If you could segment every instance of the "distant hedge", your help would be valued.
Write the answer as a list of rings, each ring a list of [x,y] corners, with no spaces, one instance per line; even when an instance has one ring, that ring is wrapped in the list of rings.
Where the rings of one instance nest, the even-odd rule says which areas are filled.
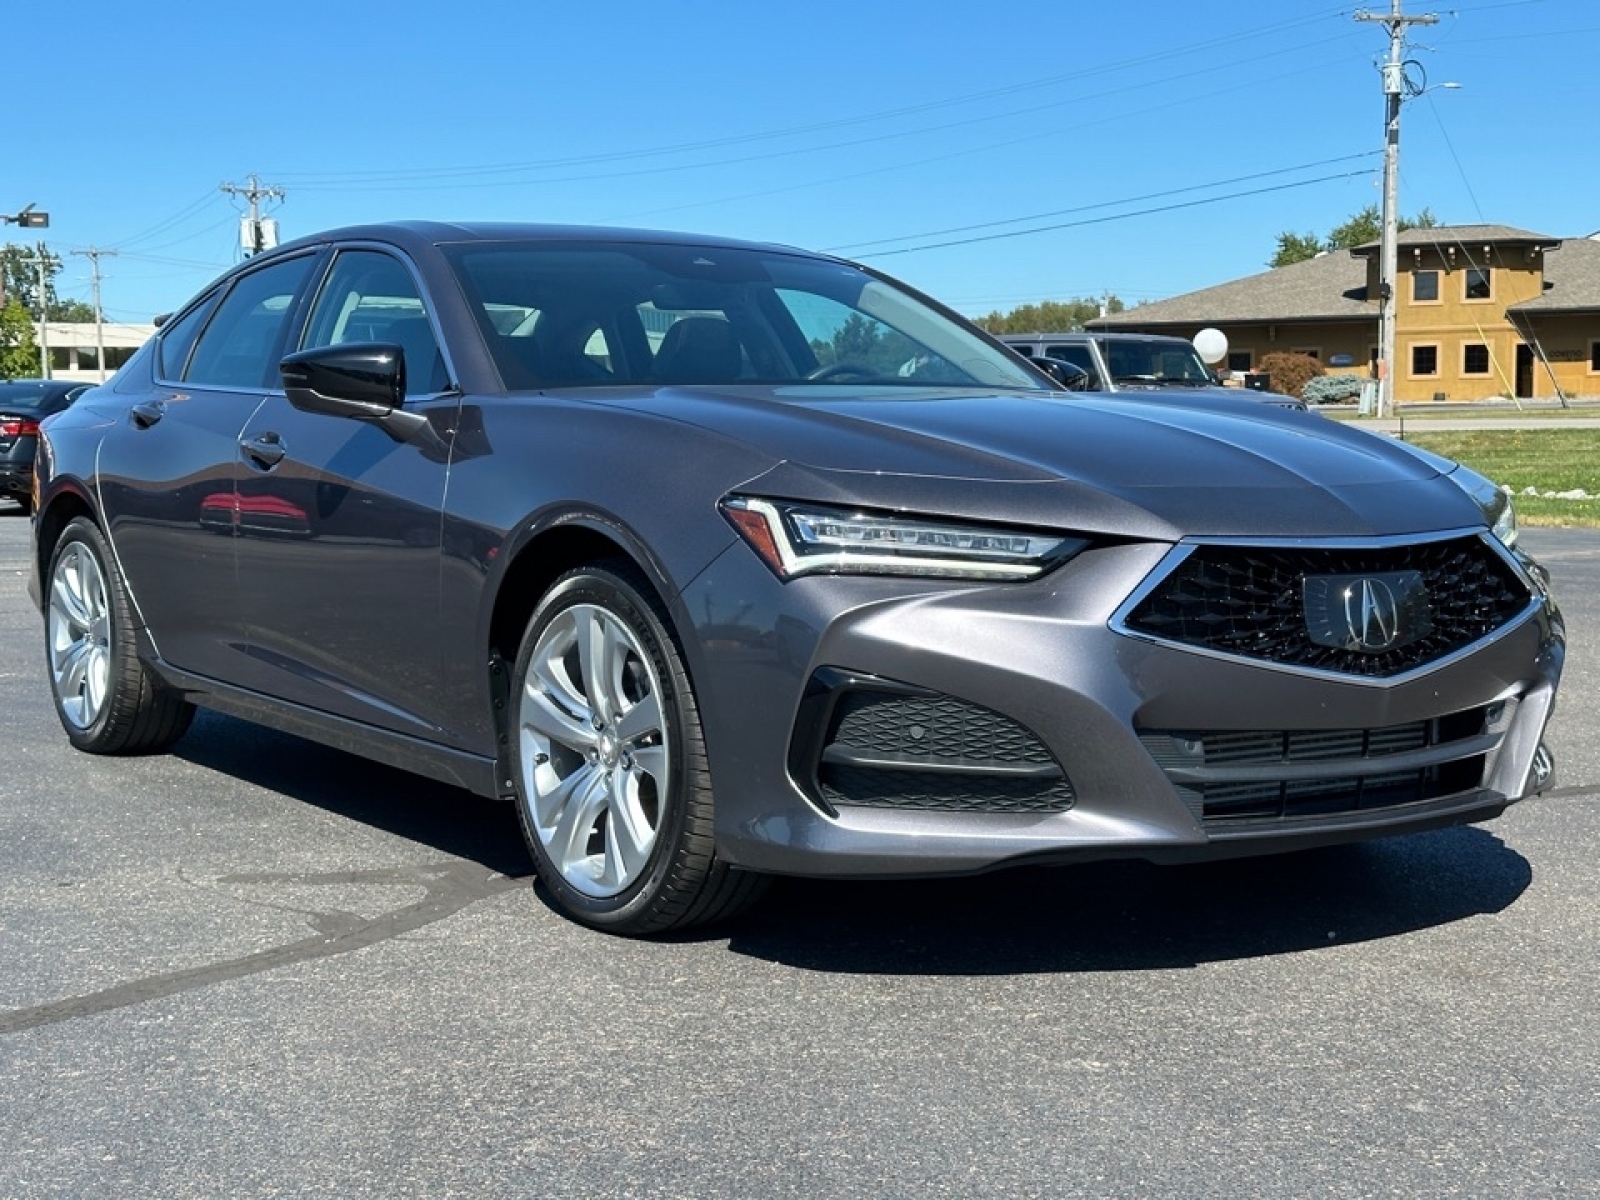
[[[1271,390],[1278,393],[1301,397],[1303,390],[1310,381],[1322,375],[1323,370],[1318,360],[1308,355],[1290,352],[1277,352],[1264,355],[1255,367],[1255,372],[1268,374]]]
[[[1360,398],[1365,380],[1360,376],[1351,374],[1327,374],[1312,379],[1304,386],[1301,396],[1308,404],[1321,404],[1355,402]]]

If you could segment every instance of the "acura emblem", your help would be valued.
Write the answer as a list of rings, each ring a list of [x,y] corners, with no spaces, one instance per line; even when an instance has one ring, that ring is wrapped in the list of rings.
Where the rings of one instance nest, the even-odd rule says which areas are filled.
[[[1350,645],[1354,648],[1369,651],[1379,651],[1389,649],[1398,638],[1398,604],[1392,589],[1382,579],[1364,578],[1345,590],[1345,616]]]
[[[1421,573],[1415,570],[1353,575],[1307,576],[1304,581],[1303,600],[1307,633],[1313,643],[1364,654],[1379,654],[1413,643],[1433,631],[1428,594]]]

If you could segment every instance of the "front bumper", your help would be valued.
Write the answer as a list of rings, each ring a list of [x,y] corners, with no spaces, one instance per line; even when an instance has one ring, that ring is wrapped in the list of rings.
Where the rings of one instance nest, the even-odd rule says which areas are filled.
[[[748,869],[794,874],[884,876],[970,873],[1024,861],[1135,857],[1173,861],[1273,852],[1487,819],[1546,781],[1535,766],[1564,661],[1564,634],[1556,607],[1546,600],[1469,651],[1393,682],[1341,678],[1198,652],[1113,631],[1116,610],[1159,565],[1168,547],[1139,544],[1092,549],[1049,577],[1021,585],[963,587],[881,579],[815,578],[779,584],[740,546],[725,555],[681,597],[680,619],[699,619],[691,654],[715,788],[719,855]],[[817,733],[818,691],[846,686],[935,697],[999,718],[998,727],[1034,738],[1068,786],[1037,802],[961,800],[984,791],[983,781],[931,800],[828,785],[829,732]],[[1284,738],[1281,763],[1270,750],[1213,770],[1195,745],[1259,743],[1253,735]],[[1004,771],[981,755],[956,767],[989,779],[1048,775],[1035,755]],[[833,766],[896,767],[870,759],[904,752],[908,743],[858,754],[833,748]]]

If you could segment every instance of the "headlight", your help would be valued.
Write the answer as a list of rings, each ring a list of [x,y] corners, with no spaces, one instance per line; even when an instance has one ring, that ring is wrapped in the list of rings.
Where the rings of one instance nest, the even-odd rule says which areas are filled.
[[[874,513],[801,503],[732,495],[721,502],[721,510],[748,544],[781,579],[808,574],[884,574],[980,580],[1021,580],[1037,576],[1087,547],[1088,539],[1002,527],[973,525],[901,514]]]
[[[1452,472],[1449,477],[1471,496],[1481,509],[1493,536],[1508,548],[1517,542],[1517,530],[1515,513],[1511,496],[1480,473],[1463,466]]]

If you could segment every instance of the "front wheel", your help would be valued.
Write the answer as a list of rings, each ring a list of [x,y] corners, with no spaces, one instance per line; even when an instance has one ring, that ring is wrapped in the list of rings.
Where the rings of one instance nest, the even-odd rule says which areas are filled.
[[[570,571],[543,596],[528,626],[514,667],[512,717],[516,748],[516,782],[521,823],[541,880],[562,910],[581,922],[613,932],[633,935],[659,933],[728,916],[755,896],[761,880],[720,863],[714,852],[711,784],[693,688],[653,590],[629,563],[605,563]]]
[[[80,517],[67,524],[51,555],[45,613],[47,662],[56,710],[71,743],[83,751],[101,754],[131,754],[164,749],[185,733],[194,715],[194,706],[161,686],[137,657],[131,601],[102,533],[93,523]]]

